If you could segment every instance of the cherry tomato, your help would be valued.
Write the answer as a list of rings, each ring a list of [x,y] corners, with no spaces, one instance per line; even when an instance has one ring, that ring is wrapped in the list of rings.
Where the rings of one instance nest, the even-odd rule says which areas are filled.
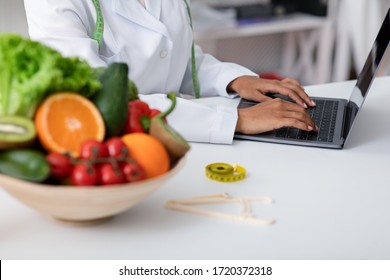
[[[98,178],[97,171],[95,166],[89,163],[79,163],[74,166],[74,167],[71,174],[71,182],[73,185],[80,186],[93,186],[97,184],[98,182]]]
[[[80,150],[80,158],[83,159],[103,158],[108,156],[108,152],[107,147],[103,143],[96,140],[87,140],[81,145]]]
[[[106,140],[105,145],[108,151],[108,155],[111,157],[117,158],[120,157],[127,157],[129,152],[128,149],[127,145],[124,143],[120,137],[111,137],[110,139]]]
[[[52,177],[58,179],[63,179],[67,177],[71,174],[73,166],[71,162],[71,157],[63,154],[52,152],[47,155],[46,158],[50,166],[51,174]]]
[[[118,165],[109,162],[107,163],[103,163],[99,165],[98,170],[98,180],[99,184],[103,185],[120,184],[126,182],[125,177],[121,170],[120,170]]]
[[[134,182],[138,181],[143,180],[146,178],[145,173],[141,166],[139,164],[132,160],[128,160],[120,163],[120,167],[124,175],[127,182]]]

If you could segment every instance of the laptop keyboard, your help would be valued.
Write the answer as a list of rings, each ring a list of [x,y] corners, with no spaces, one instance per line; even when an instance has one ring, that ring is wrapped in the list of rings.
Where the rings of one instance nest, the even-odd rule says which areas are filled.
[[[311,131],[311,132],[304,131],[296,128],[291,127],[287,127],[279,129],[276,134],[276,137],[283,138],[302,140],[306,140],[324,142],[332,142],[335,130],[336,120],[338,105],[338,101],[326,100],[316,100],[316,107],[307,109],[307,111],[312,118],[315,123],[319,128],[318,132]]]

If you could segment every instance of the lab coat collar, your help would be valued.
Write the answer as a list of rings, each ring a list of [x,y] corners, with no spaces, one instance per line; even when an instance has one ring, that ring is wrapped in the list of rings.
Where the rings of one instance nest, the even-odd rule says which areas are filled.
[[[139,25],[162,34],[167,37],[169,37],[168,31],[162,22],[160,22],[162,0],[150,0],[154,3],[151,6],[150,1],[146,0],[145,3],[148,11],[143,8],[137,0],[113,0],[112,5],[113,11],[118,14],[131,21]]]
[[[160,20],[161,15],[162,1],[163,0],[145,0],[145,5],[148,12],[153,15],[156,19]],[[154,4],[149,4],[152,3]]]

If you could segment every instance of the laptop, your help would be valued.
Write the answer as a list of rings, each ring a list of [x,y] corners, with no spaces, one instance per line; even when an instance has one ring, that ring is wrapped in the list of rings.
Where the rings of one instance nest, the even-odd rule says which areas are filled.
[[[311,98],[317,103],[316,107],[307,109],[316,124],[320,128],[318,132],[307,132],[291,127],[285,127],[269,132],[251,135],[238,133],[235,134],[235,139],[259,141],[286,144],[339,149],[343,148],[346,142],[356,120],[358,114],[361,109],[365,99],[389,44],[390,38],[390,9],[389,9],[362,70],[359,74],[349,100],[344,99],[315,97]],[[257,103],[242,98],[237,108],[246,108],[254,105]],[[274,97],[287,98],[287,97],[275,94]]]

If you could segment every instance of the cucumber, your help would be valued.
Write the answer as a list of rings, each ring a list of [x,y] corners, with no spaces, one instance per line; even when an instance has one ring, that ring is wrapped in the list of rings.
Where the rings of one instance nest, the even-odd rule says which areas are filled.
[[[176,105],[176,94],[173,92],[168,92],[167,96],[172,102],[170,107],[167,111],[163,112],[158,115],[153,117],[150,124],[150,128],[149,133],[160,141],[164,145],[168,152],[172,161],[174,162],[184,156],[189,150],[190,146],[186,140],[174,129],[168,124],[164,120],[174,109]]]
[[[0,172],[6,175],[29,181],[36,182],[42,182],[46,180],[50,175],[50,166],[44,154],[36,150],[28,149],[20,149],[16,150],[8,150],[0,153]]]
[[[100,76],[99,79],[102,84],[102,89],[96,94],[92,98],[93,103],[96,105],[103,117],[106,127],[106,138],[120,135],[124,128],[127,119],[128,111],[128,66],[124,63],[113,63],[106,68]]]

